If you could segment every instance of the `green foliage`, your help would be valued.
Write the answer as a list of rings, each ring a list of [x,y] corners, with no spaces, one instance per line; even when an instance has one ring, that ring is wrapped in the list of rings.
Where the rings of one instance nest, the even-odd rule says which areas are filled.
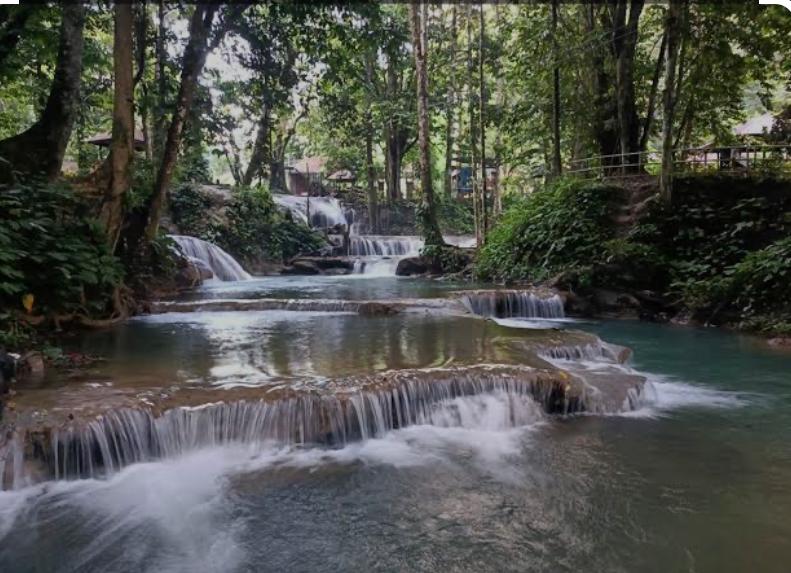
[[[444,274],[461,272],[466,268],[470,261],[470,257],[461,249],[457,247],[446,245],[442,246],[436,245],[425,245],[421,251],[421,256],[431,259],[433,268]]]
[[[296,222],[283,215],[276,207],[270,193],[266,187],[240,188],[233,190],[232,196],[225,206],[219,206],[198,184],[183,184],[175,189],[170,196],[171,214],[181,233],[197,237],[216,243],[235,257],[247,262],[266,260],[284,260],[302,253],[315,251],[324,244],[322,237],[300,222]]]
[[[500,221],[489,234],[476,262],[476,274],[479,278],[503,280],[542,280],[560,271],[579,268],[604,260],[606,253],[601,245],[615,236],[612,221],[613,202],[618,189],[596,183],[561,180],[544,189],[533,193],[507,210]]]
[[[86,206],[79,201],[68,187],[57,185],[33,184],[26,186],[0,187],[0,307],[22,311],[22,296],[33,295],[33,314],[81,312],[88,314],[102,313],[107,309],[112,293],[122,280],[122,272],[119,262],[108,250],[102,230],[96,221],[87,216]]]
[[[183,183],[175,187],[169,194],[169,207],[172,218],[182,234],[199,237],[209,240],[212,235],[212,218],[206,215],[212,210],[213,203],[211,197],[196,183]]]
[[[472,201],[458,200],[439,192],[436,196],[436,202],[437,214],[440,226],[443,232],[451,234],[469,234],[474,233],[474,218],[473,205]]]

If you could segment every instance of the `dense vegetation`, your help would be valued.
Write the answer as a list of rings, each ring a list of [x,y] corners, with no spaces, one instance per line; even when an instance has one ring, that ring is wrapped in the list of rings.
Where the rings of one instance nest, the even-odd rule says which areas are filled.
[[[55,315],[62,320],[73,314],[86,316],[108,314],[114,310],[114,299],[123,275],[122,267],[107,247],[102,229],[86,204],[78,199],[69,187],[38,182],[26,186],[0,187],[0,310],[0,344],[12,342],[17,334],[25,331],[26,321],[18,321],[19,313],[33,322],[42,315]]]
[[[791,315],[791,296],[786,286],[791,273],[791,181],[764,178],[730,179],[691,176],[676,181],[676,195],[672,205],[650,200],[645,212],[634,224],[625,226],[616,224],[617,206],[623,191],[589,182],[559,181],[523,199],[506,211],[477,259],[476,271],[480,278],[510,281],[541,281],[550,279],[583,293],[602,288],[628,292],[652,291],[665,299],[668,310],[686,311],[702,322],[733,322],[745,321],[745,325],[781,331]]]
[[[478,258],[477,273],[482,278],[501,280],[544,280],[562,271],[568,271],[602,262],[606,256],[604,244],[614,236],[613,211],[619,192],[616,188],[598,184],[581,183],[570,180],[556,182],[524,198],[519,198],[503,215],[497,226],[492,230]]]
[[[254,265],[264,261],[284,261],[299,254],[312,253],[325,244],[323,237],[303,224],[294,220],[277,209],[266,186],[233,189],[227,204],[219,206],[205,190],[192,182],[177,187],[170,193],[170,202],[173,221],[180,233],[198,237],[217,244],[243,262]]]
[[[671,207],[675,149],[743,143],[788,143],[791,135],[789,90],[791,22],[782,8],[741,2],[615,0],[608,2],[501,4],[274,3],[256,4],[62,2],[0,7],[0,175],[7,226],[0,230],[0,296],[3,309],[20,313],[21,297],[33,302],[31,314],[117,315],[125,289],[144,297],[142,285],[178,271],[165,236],[171,221],[183,231],[214,241],[249,264],[282,259],[320,247],[319,237],[276,211],[267,190],[286,188],[288,168],[302,158],[320,156],[326,166],[312,192],[337,192],[326,176],[338,169],[352,172],[351,186],[372,232],[384,229],[423,233],[433,258],[454,263],[459,253],[444,248],[441,233],[474,233],[484,248],[478,261],[478,275],[494,278],[542,280],[573,272],[580,284],[647,283],[674,302],[703,316],[758,315],[767,307],[766,289],[784,278],[785,228],[773,198],[759,194],[712,202],[679,184]],[[616,172],[661,174],[663,201],[629,231],[611,225],[619,195],[615,188],[566,182],[561,174],[589,165],[595,177]],[[219,209],[195,189],[218,180],[237,189]],[[739,134],[733,126],[763,113],[770,117],[764,133]],[[662,157],[644,170],[630,165],[637,157]],[[760,283],[749,274],[766,272]]]

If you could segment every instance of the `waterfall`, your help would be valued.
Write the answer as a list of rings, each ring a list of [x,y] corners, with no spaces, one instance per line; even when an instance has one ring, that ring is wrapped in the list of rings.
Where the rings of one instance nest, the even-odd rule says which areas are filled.
[[[557,295],[541,297],[530,291],[514,291],[500,290],[498,291],[471,291],[462,295],[461,300],[471,313],[483,316],[500,318],[511,317],[540,318],[547,319],[557,319],[565,317],[563,300]]]
[[[70,421],[67,426],[47,432],[17,430],[17,435],[0,450],[0,485],[19,487],[36,478],[72,479],[105,475],[137,462],[177,456],[199,448],[234,443],[261,445],[269,444],[338,447],[354,441],[380,437],[393,430],[413,425],[467,426],[484,424],[506,428],[520,426],[543,415],[602,411],[598,395],[583,384],[551,373],[520,366],[480,365],[466,368],[443,368],[397,371],[340,382],[336,389],[331,383],[325,392],[291,390],[281,398],[210,403],[197,407],[114,409],[86,422]]]
[[[209,268],[215,277],[222,281],[233,281],[246,280],[252,278],[233,257],[216,245],[194,237],[179,235],[169,235],[174,240],[185,256],[196,261],[200,266]]]
[[[361,236],[351,236],[349,254],[353,256],[417,256],[423,245],[423,241],[420,238],[411,236],[386,236],[365,235]]]
[[[281,194],[273,194],[273,200],[280,207],[290,212],[297,218],[308,225],[308,208],[310,212],[310,226],[321,229],[334,227],[338,225],[348,226],[349,224],[346,213],[337,198],[325,197],[309,197]]]
[[[359,257],[355,262],[354,273],[370,276],[394,276],[398,265],[399,261],[406,257],[419,255],[423,242],[420,238],[412,236],[388,236],[366,235],[352,235],[350,238],[349,255]]]

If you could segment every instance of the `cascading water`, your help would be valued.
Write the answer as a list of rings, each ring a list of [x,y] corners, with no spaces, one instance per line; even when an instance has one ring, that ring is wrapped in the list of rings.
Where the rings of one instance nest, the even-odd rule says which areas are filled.
[[[469,311],[477,315],[496,318],[515,317],[551,319],[561,319],[565,317],[563,300],[558,295],[546,296],[541,296],[529,291],[503,291],[473,291],[465,294],[460,298]]]
[[[273,194],[273,199],[277,205],[290,212],[301,221],[308,225],[308,211],[310,216],[310,227],[321,229],[331,228],[340,225],[348,227],[349,223],[346,213],[338,199],[327,197],[310,197],[281,194]]]
[[[351,256],[358,257],[355,262],[354,273],[372,276],[394,276],[400,260],[410,256],[418,256],[424,242],[417,237],[409,236],[398,236],[354,235],[350,237],[349,252]]]
[[[252,278],[231,255],[212,243],[194,237],[179,235],[170,235],[184,255],[195,261],[199,266],[209,269],[218,280],[225,281],[232,281],[247,280]]]
[[[22,445],[22,438],[14,438],[0,453],[0,484],[17,488],[29,484],[33,479],[22,470],[40,464],[38,472],[57,479],[93,477],[115,472],[131,464],[154,459],[174,457],[200,448],[228,444],[343,446],[350,442],[380,437],[393,430],[415,425],[512,428],[522,426],[540,418],[544,413],[561,414],[600,410],[598,403],[579,386],[571,388],[568,382],[543,375],[528,367],[480,366],[463,369],[436,369],[395,372],[389,379],[374,381],[374,390],[320,394],[306,392],[275,400],[236,401],[228,403],[211,403],[197,408],[179,407],[167,410],[160,414],[148,409],[112,409],[91,422],[31,437],[33,444]]]
[[[365,235],[361,236],[350,236],[349,254],[352,256],[402,256],[417,255],[422,247],[424,242],[419,238],[411,236],[386,236]]]

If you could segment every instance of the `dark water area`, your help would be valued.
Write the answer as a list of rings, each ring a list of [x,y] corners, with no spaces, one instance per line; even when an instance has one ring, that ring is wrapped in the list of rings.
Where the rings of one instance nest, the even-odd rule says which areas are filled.
[[[579,329],[634,350],[630,367],[648,377],[652,395],[639,409],[612,415],[550,416],[526,404],[516,425],[503,416],[506,400],[497,393],[457,398],[437,405],[429,423],[397,429],[380,436],[334,448],[236,444],[198,449],[182,456],[129,466],[106,479],[48,481],[0,494],[0,571],[429,571],[786,572],[791,555],[791,355],[772,350],[759,341],[732,333],[623,321],[578,322],[553,325]],[[393,369],[523,361],[525,344],[565,335],[542,324],[488,321],[474,317],[409,315],[388,317],[269,311],[262,312],[169,314],[133,320],[116,329],[92,333],[72,343],[108,358],[90,375],[109,384],[132,387],[161,381],[219,389],[232,385],[322,384],[322,378]],[[251,296],[290,296],[290,291],[323,298],[440,297],[446,286],[416,281],[334,280],[307,293],[291,280],[244,292]],[[586,359],[575,361],[553,360],[558,367],[598,370],[602,364]],[[84,382],[48,381],[54,389]]]

